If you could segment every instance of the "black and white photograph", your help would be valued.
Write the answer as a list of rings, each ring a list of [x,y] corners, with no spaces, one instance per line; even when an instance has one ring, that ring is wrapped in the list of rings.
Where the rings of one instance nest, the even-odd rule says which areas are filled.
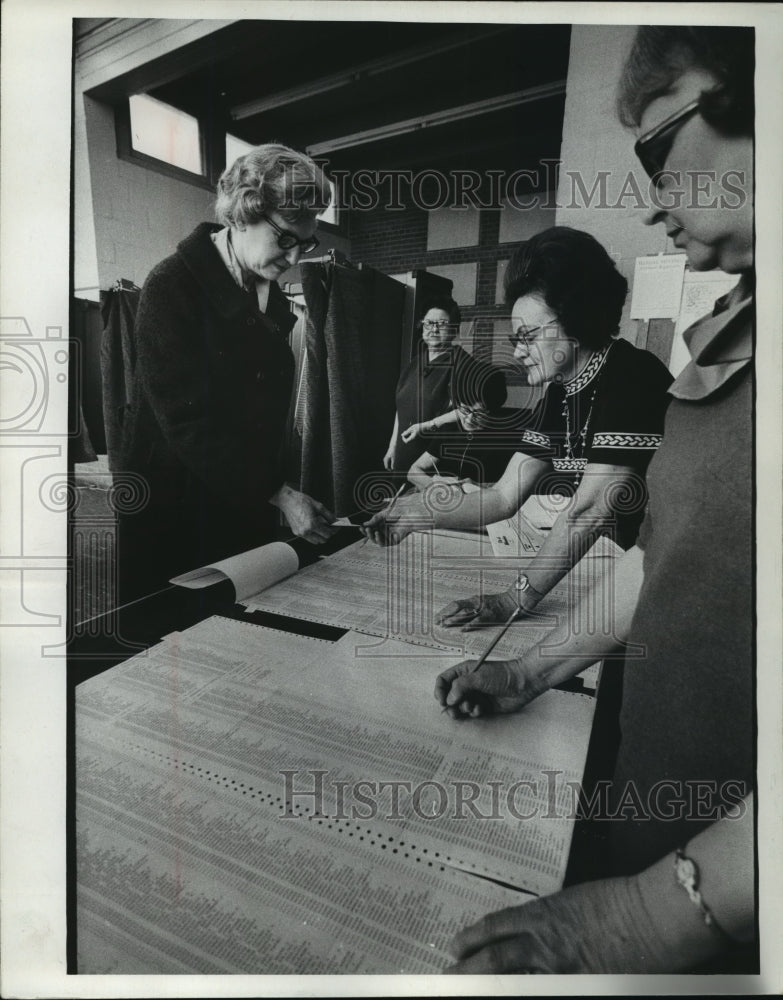
[[[310,3],[5,1],[2,40],[2,276],[0,320],[0,631],[2,716],[1,995],[11,997],[289,996],[648,993],[778,994],[783,985],[777,930],[783,881],[781,516],[783,4]]]

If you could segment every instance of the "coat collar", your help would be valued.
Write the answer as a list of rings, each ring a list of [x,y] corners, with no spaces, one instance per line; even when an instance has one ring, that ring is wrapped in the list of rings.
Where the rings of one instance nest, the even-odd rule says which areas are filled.
[[[750,364],[753,354],[753,296],[751,283],[741,279],[737,286],[725,296],[717,300],[713,314],[700,319],[685,332],[684,337],[692,359],[668,390],[674,397],[686,400],[697,400],[707,398],[729,380],[734,374]]]
[[[252,296],[238,286],[225,265],[211,239],[211,234],[219,231],[222,227],[216,224],[202,223],[178,245],[177,251],[197,281],[214,308],[221,317],[227,320],[236,319],[249,310],[257,312],[254,292]],[[296,318],[288,308],[288,301],[276,282],[270,282],[269,298],[266,313],[261,315],[282,334],[287,335],[296,323]]]

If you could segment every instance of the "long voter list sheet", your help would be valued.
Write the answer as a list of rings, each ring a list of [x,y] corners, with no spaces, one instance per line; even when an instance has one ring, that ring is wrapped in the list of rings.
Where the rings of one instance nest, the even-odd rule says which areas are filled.
[[[436,973],[449,964],[448,943],[456,931],[490,911],[525,901],[556,886],[567,854],[570,825],[567,820],[501,832],[497,821],[460,824],[432,798],[438,787],[451,790],[458,775],[498,775],[500,783],[538,767],[546,751],[543,719],[531,728],[525,751],[519,756],[507,734],[461,725],[441,715],[432,694],[433,669],[400,650],[394,684],[382,683],[395,661],[360,654],[367,637],[352,632],[335,644],[215,617],[82,684],[77,688],[77,928],[79,973]],[[589,730],[593,699],[567,694],[563,710]],[[383,781],[398,784],[396,809],[377,789]],[[369,805],[354,796],[362,780],[372,794]],[[564,774],[577,774],[579,760],[563,761]],[[535,802],[520,796],[519,810],[535,811]],[[487,851],[480,845],[490,826],[494,832]],[[508,879],[482,877],[481,868]]]

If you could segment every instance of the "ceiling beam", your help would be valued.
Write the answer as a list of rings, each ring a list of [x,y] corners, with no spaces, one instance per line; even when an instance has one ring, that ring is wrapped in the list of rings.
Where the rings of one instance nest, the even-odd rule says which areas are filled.
[[[215,36],[237,22],[228,20],[126,19],[107,19],[81,34],[76,41],[76,56],[75,75],[78,89],[99,95],[101,87],[109,88],[118,80],[132,80],[140,91],[159,84],[161,76],[154,74],[152,68],[164,64],[168,67],[176,65],[176,72],[180,73],[198,63],[184,61],[183,53],[194,51],[199,53],[201,63],[215,51]],[[134,92],[128,86],[124,93]]]
[[[328,140],[308,146],[306,152],[311,156],[316,156],[358,146],[457,121],[564,94],[566,86],[565,79],[550,83],[443,110]]]
[[[233,120],[240,120],[251,117],[313,97],[330,91],[361,82],[372,76],[377,76],[477,42],[488,39],[508,30],[508,25],[478,32],[469,36],[454,34],[440,43],[412,47],[392,56],[363,63],[328,76],[233,107],[230,112]]]

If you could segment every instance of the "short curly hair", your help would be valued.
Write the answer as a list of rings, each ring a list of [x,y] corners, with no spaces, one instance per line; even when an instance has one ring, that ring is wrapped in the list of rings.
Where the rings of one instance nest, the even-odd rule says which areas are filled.
[[[218,181],[215,214],[219,223],[232,227],[254,224],[269,212],[275,211],[290,223],[317,216],[327,208],[331,199],[330,185],[321,168],[308,156],[279,143],[271,143],[258,146],[240,156],[223,173]]]
[[[715,88],[702,94],[700,111],[703,117],[718,131],[726,135],[752,135],[754,123],[754,101],[755,37],[753,28],[725,26],[644,26],[639,28],[624,66],[617,93],[617,111],[621,122],[629,128],[638,127],[645,110],[652,101],[668,92],[685,71],[696,68],[708,71],[718,80]]]
[[[536,234],[514,253],[508,264],[504,280],[505,302],[510,308],[519,297],[533,293],[540,295],[555,314],[565,334],[587,349],[599,349],[618,334],[621,315],[629,286],[602,245],[588,233],[568,227],[556,226]]]
[[[426,302],[425,307],[421,315],[422,320],[431,309],[437,309],[446,312],[452,325],[459,326],[461,322],[461,313],[458,305],[450,296],[438,296],[430,299]]]

